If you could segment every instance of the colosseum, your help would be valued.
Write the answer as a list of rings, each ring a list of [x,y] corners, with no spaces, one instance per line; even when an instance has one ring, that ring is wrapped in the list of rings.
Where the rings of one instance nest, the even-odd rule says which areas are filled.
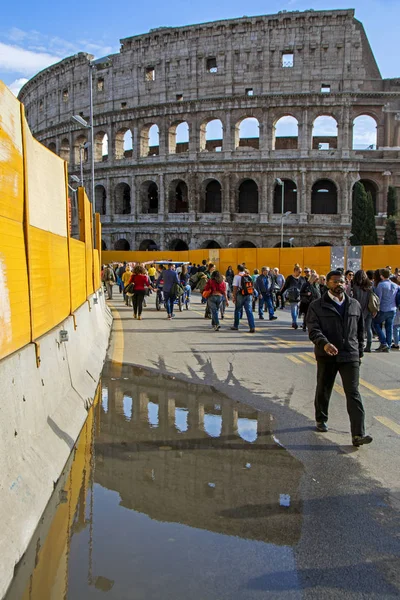
[[[354,10],[308,11],[224,20],[175,28],[165,27],[122,40],[120,52],[98,62],[85,52],[69,57],[39,73],[22,88],[19,97],[25,106],[28,122],[36,138],[68,162],[70,175],[80,176],[82,166],[85,184],[90,191],[91,146],[87,129],[70,118],[75,114],[89,121],[89,71],[93,74],[95,203],[103,224],[102,248],[125,250],[280,246],[281,225],[284,221],[284,245],[347,245],[350,233],[353,184],[361,180],[374,199],[379,239],[381,241],[388,185],[400,186],[400,79],[382,79],[362,24],[354,18]],[[367,123],[372,124],[372,138],[362,134]]]

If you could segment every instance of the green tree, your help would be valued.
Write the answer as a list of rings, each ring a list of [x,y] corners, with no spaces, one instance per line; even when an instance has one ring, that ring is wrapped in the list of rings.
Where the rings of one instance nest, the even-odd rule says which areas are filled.
[[[377,234],[375,224],[375,219],[373,202],[371,194],[366,192],[363,184],[357,182],[354,189],[352,213],[352,225],[350,243],[353,245],[372,245],[377,244]]]
[[[391,186],[389,186],[387,196],[387,218],[392,217],[396,214],[397,196],[397,192],[395,187]]]
[[[396,222],[394,218],[390,217],[389,217],[386,222],[385,232],[384,237],[384,244],[387,245],[394,245],[398,244],[398,241],[396,229]]]

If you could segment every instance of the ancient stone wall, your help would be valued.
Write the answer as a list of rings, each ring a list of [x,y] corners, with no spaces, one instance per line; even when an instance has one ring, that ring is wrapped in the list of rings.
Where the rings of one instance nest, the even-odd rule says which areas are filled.
[[[143,249],[148,240],[161,248],[171,248],[179,239],[182,246],[201,247],[211,236],[221,246],[250,240],[257,246],[273,246],[279,243],[282,214],[281,190],[275,179],[284,181],[284,205],[286,238],[295,237],[295,245],[345,244],[349,236],[353,184],[361,178],[374,196],[379,227],[385,210],[387,185],[400,185],[398,162],[400,155],[400,79],[382,80],[362,25],[354,18],[354,10],[328,11],[284,12],[274,15],[228,20],[176,28],[160,28],[143,35],[121,40],[121,51],[101,64],[93,65],[96,200],[102,216],[104,245],[109,249]],[[90,55],[80,53],[40,73],[23,87],[20,96],[26,107],[28,121],[38,139],[69,162],[70,173],[78,175],[81,157],[87,188],[90,182],[90,148],[80,149],[88,140],[88,131],[71,121],[72,114],[88,119],[88,91]],[[359,116],[371,116],[376,122],[376,142],[359,149],[353,145],[353,128]],[[280,135],[279,127],[289,116],[297,120],[297,135]],[[318,117],[331,117],[332,127],[322,132],[314,128]]]

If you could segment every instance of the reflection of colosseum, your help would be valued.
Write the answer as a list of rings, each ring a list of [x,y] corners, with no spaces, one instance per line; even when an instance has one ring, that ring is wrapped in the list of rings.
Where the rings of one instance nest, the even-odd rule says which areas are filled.
[[[278,243],[281,218],[281,187],[275,183],[276,177],[284,181],[284,208],[287,237],[295,237],[295,245],[340,244],[348,238],[353,185],[360,177],[374,197],[377,215],[385,211],[387,185],[400,185],[397,163],[400,149],[400,79],[382,79],[361,23],[354,18],[354,10],[285,12],[275,15],[236,19],[176,28],[163,28],[122,40],[121,51],[94,69],[94,115],[97,209],[103,216],[103,245],[110,249],[146,249],[150,246],[172,249],[245,245],[272,246]],[[32,130],[40,141],[69,161],[71,174],[79,174],[80,147],[87,141],[87,132],[71,122],[72,113],[88,118],[88,67],[91,56],[81,53],[47,69],[28,82],[20,93]],[[363,136],[363,126],[368,118],[374,123],[374,139]],[[89,181],[89,164],[86,149],[83,153],[85,179]]]
[[[122,379],[107,377],[103,379],[103,399],[108,398],[101,408],[100,427],[95,444],[96,462],[95,481],[104,487],[118,492],[124,507],[147,514],[155,520],[175,522],[220,533],[277,544],[294,545],[300,539],[302,520],[302,504],[299,487],[304,466],[273,440],[270,415],[236,403],[224,396],[212,392],[210,388],[178,381],[166,381],[163,377],[145,373],[140,375],[126,367]]]

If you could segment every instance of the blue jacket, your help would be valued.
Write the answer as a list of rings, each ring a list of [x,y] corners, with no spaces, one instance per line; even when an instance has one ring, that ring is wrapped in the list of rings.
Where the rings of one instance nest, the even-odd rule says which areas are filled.
[[[261,274],[257,277],[255,286],[261,295],[267,295],[272,293],[273,285],[273,281],[271,276],[267,275],[266,276]]]
[[[375,293],[376,293],[380,300],[380,311],[385,312],[396,311],[396,297],[398,286],[394,283],[389,280],[381,281],[375,289]]]

